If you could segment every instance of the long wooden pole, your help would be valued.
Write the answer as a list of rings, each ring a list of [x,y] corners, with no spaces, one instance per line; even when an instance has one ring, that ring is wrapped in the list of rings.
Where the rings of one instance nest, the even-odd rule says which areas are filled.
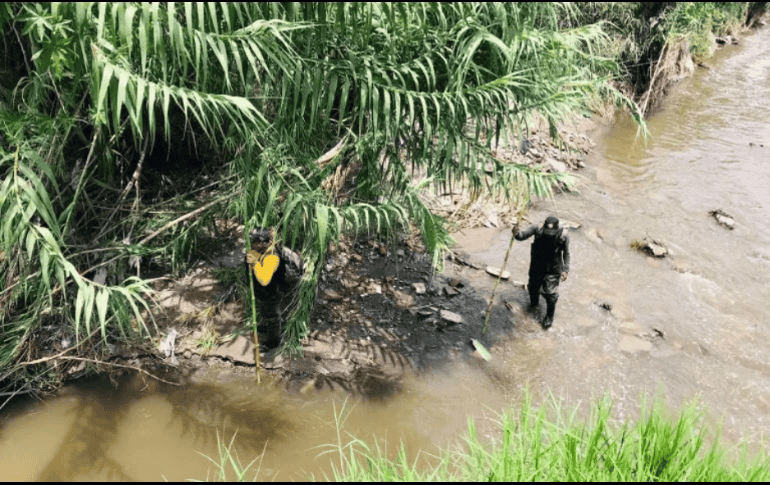
[[[252,315],[254,349],[255,355],[255,370],[257,382],[259,385],[261,382],[261,370],[260,353],[258,335],[258,324],[254,291],[254,280],[253,273],[254,269],[247,259],[247,265],[249,269],[248,274],[250,285],[250,295]],[[247,255],[251,247],[250,236],[247,234],[246,238],[247,242]]]
[[[493,305],[496,292],[501,279],[505,271],[509,257],[511,249],[515,240],[515,235],[512,234],[504,259],[502,267],[499,274],[495,285],[486,311],[482,334],[485,335],[488,329],[488,322],[491,314],[491,310]],[[517,218],[517,228],[521,221],[522,215],[520,211]]]
[[[504,260],[503,265],[501,269],[497,279],[486,311],[484,325],[482,330],[482,334],[486,334],[488,327],[488,323],[490,316],[496,292],[501,279],[506,267],[510,252],[511,249],[516,238],[512,235]]]
[[[255,368],[257,383],[261,384],[261,370],[260,353],[258,335],[258,322],[256,313],[256,309],[254,291],[254,283],[251,273],[254,269],[250,268],[249,275],[251,294],[252,320],[253,326],[253,338],[255,349]]]

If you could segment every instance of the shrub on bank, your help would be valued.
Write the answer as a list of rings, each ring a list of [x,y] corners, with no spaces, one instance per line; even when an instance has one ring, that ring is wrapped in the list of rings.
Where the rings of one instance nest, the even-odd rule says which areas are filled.
[[[642,106],[652,94],[653,102],[663,96],[667,87],[672,81],[680,78],[680,69],[670,69],[673,58],[685,58],[680,49],[697,63],[711,57],[715,49],[715,37],[734,34],[741,30],[749,17],[749,12],[756,10],[758,2],[580,2],[577,9],[580,14],[575,25],[593,24],[601,21],[608,36],[607,41],[600,51],[603,55],[618,60],[624,67],[625,75],[620,78],[620,82],[627,82]]]
[[[533,406],[529,395],[525,394],[519,410],[510,409],[501,415],[497,424],[499,435],[489,438],[479,438],[474,420],[469,418],[467,433],[462,443],[445,449],[436,456],[420,452],[412,463],[403,444],[394,459],[389,459],[379,445],[372,446],[352,436],[345,440],[341,428],[345,418],[345,410],[335,415],[339,439],[322,454],[332,456],[332,475],[322,479],[347,482],[356,481],[609,481],[749,481],[766,482],[770,477],[770,458],[764,450],[751,456],[746,441],[737,446],[728,446],[722,441],[719,428],[713,434],[704,423],[703,415],[695,402],[683,406],[677,416],[672,415],[659,396],[650,409],[642,399],[641,417],[634,422],[626,421],[621,424],[611,418],[612,402],[606,398],[594,403],[588,419],[577,418],[577,407],[566,413],[556,402],[551,406]],[[261,464],[260,456],[244,467],[238,459],[231,440],[229,444],[220,443],[218,460],[211,459],[216,468],[215,479],[245,481],[253,475],[256,481],[260,472],[251,468],[257,463]]]
[[[421,465],[416,461],[410,464],[402,447],[395,461],[385,458],[379,449],[372,449],[358,439],[337,447],[342,468],[334,470],[334,481],[399,481],[404,480],[475,481],[766,481],[770,476],[770,461],[765,453],[750,457],[745,443],[738,448],[727,449],[720,439],[719,431],[710,438],[694,403],[683,407],[676,420],[670,418],[660,398],[649,412],[643,403],[642,417],[634,423],[614,424],[610,417],[612,405],[607,398],[595,404],[589,420],[576,419],[575,409],[568,416],[556,404],[550,414],[544,406],[534,408],[526,397],[520,409],[504,413],[499,422],[499,435],[488,443],[478,437],[473,420],[469,420],[469,429],[465,439],[465,446],[453,451],[445,450],[434,465]]]

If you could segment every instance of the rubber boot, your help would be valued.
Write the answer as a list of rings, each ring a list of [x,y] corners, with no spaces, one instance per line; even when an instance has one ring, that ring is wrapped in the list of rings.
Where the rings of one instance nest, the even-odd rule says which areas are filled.
[[[553,322],[554,314],[555,312],[556,300],[547,299],[546,304],[547,302],[547,308],[546,315],[542,322],[542,325],[544,329],[550,328]]]
[[[527,286],[530,298],[530,307],[529,305],[530,310],[535,310],[539,305],[539,296],[540,298],[539,288],[534,288],[531,283]]]
[[[281,340],[282,320],[280,315],[276,310],[274,306],[269,306],[266,308],[262,308],[260,313],[261,319],[261,325],[258,326],[258,330],[265,335],[260,335],[260,351],[266,351],[271,350],[277,347],[281,344]],[[264,327],[264,332],[259,328]]]
[[[269,327],[267,333],[266,338],[259,342],[260,344],[260,351],[263,352],[271,350],[277,348],[281,344],[280,329],[279,325],[274,325]]]

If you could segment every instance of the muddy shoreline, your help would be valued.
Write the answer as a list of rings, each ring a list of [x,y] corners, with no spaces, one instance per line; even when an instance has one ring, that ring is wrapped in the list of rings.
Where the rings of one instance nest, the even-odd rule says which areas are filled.
[[[532,315],[525,312],[520,302],[497,297],[485,336],[481,332],[490,290],[472,285],[468,277],[488,279],[491,284],[496,278],[485,271],[485,266],[457,248],[446,260],[443,272],[434,272],[429,259],[416,238],[379,241],[368,235],[353,239],[346,236],[328,254],[310,321],[310,333],[303,342],[303,357],[290,357],[271,352],[261,354],[262,378],[293,391],[304,393],[321,389],[342,390],[371,399],[383,399],[398,391],[405,375],[436,369],[455,360],[481,358],[470,340],[475,338],[490,349],[500,337],[514,335],[518,331],[543,332]],[[201,262],[182,278],[155,283],[158,306],[152,314],[159,333],[152,340],[131,348],[109,345],[98,371],[118,377],[137,368],[166,381],[182,384],[255,375],[254,337],[248,330],[248,317],[234,287],[222,287],[217,271],[242,268],[243,254],[235,229],[226,243],[217,245],[221,253],[208,256],[209,263]],[[531,129],[526,153],[500,145],[493,154],[510,162],[549,166],[545,169],[579,171],[593,143],[587,134],[602,128],[595,121],[581,117],[561,131],[567,149],[552,144],[542,124]],[[456,230],[471,227],[505,228],[513,218],[510,209],[489,199],[472,206],[473,216],[454,224]],[[432,210],[443,215],[468,202],[464,193],[460,192],[432,199]],[[523,298],[527,294],[522,280],[526,275],[515,275],[501,285],[514,290]],[[63,372],[68,381],[88,373],[83,362]],[[54,359],[50,364],[56,366],[62,363]]]

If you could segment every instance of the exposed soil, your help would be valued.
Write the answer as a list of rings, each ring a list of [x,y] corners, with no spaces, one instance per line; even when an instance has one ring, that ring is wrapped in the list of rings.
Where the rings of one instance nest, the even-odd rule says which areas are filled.
[[[512,315],[503,304],[496,305],[491,315],[487,334],[482,336],[483,314],[486,308],[486,298],[462,279],[448,276],[453,268],[470,263],[459,256],[447,263],[447,273],[432,273],[430,257],[404,242],[388,246],[373,239],[361,238],[355,241],[344,240],[330,252],[311,317],[312,331],[303,343],[304,357],[295,358],[263,353],[261,357],[264,373],[277,379],[289,388],[306,392],[312,389],[339,388],[371,398],[383,398],[399,389],[401,378],[407,373],[439,366],[455,358],[473,358],[472,337],[489,346],[501,333],[510,334],[514,326]],[[165,355],[157,348],[131,349],[115,348],[108,362],[141,367],[165,379],[198,379],[216,373],[252,374],[255,362],[253,336],[247,332],[242,301],[216,302],[224,293],[209,267],[201,267],[179,280],[157,289],[160,307],[154,316],[163,336],[177,331],[173,355]],[[216,260],[225,264],[240,263],[236,250]]]

